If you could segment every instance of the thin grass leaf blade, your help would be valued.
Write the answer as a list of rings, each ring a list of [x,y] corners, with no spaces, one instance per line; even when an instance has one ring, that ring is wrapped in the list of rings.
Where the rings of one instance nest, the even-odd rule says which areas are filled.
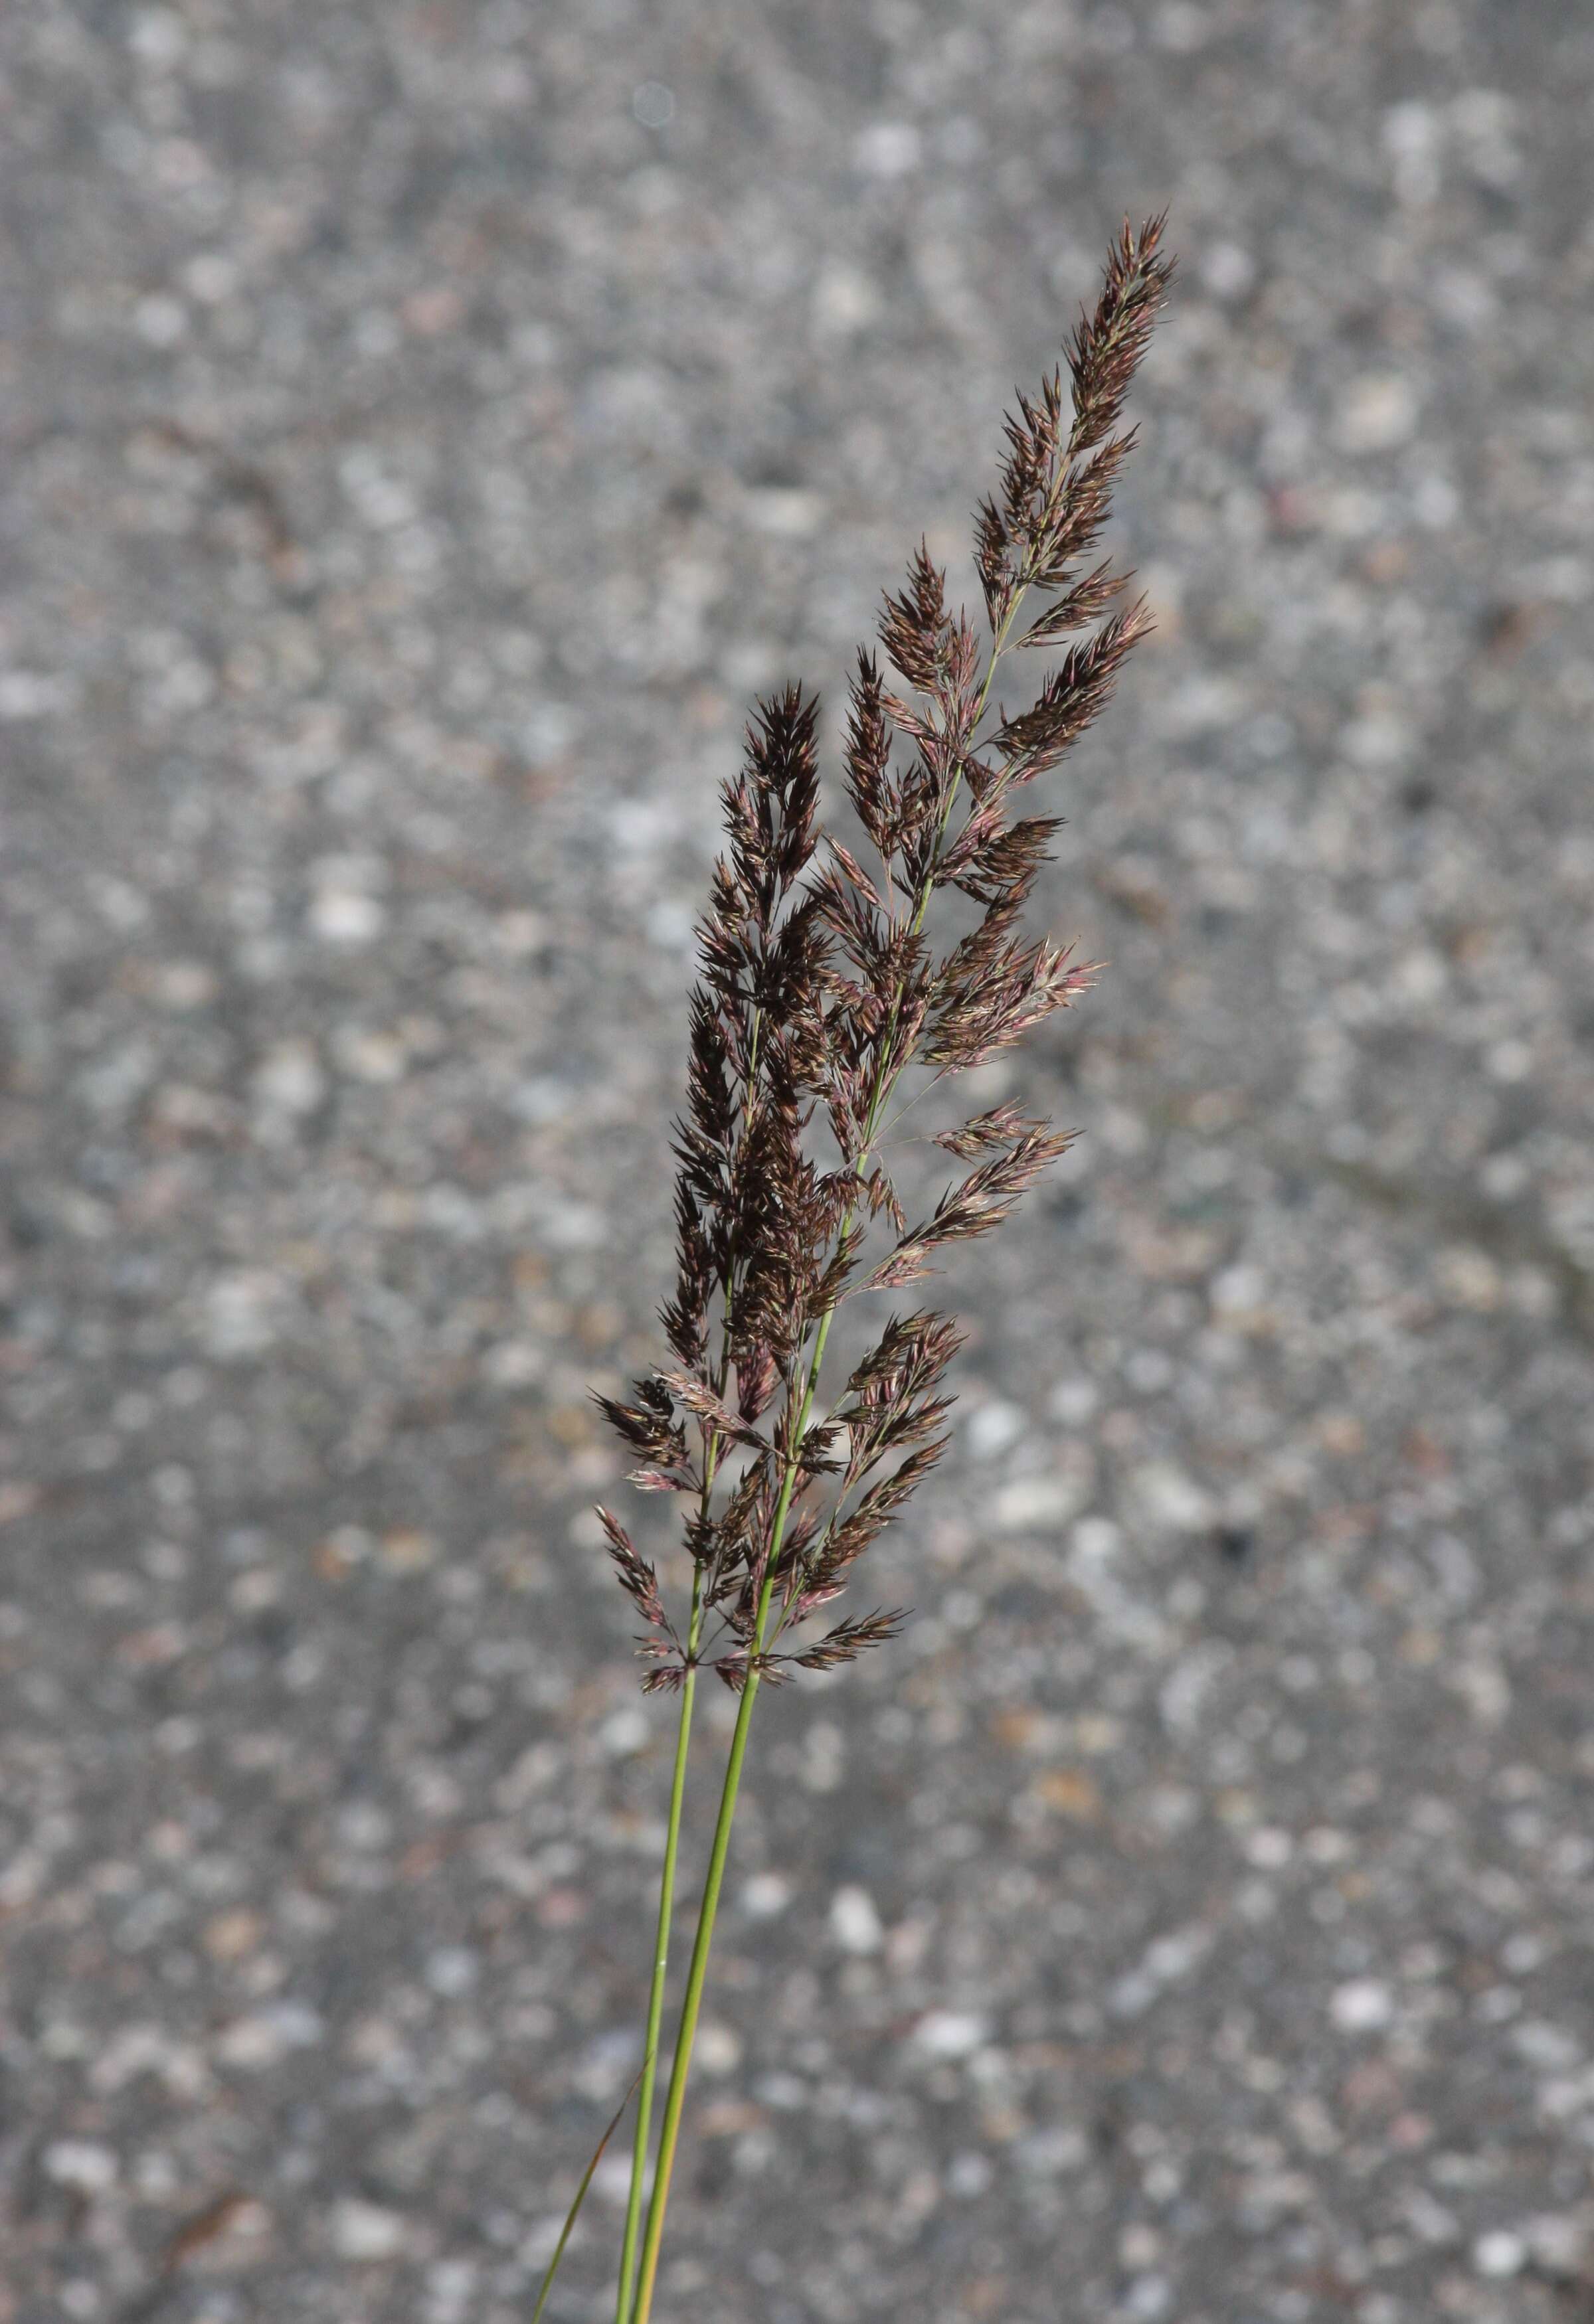
[[[645,2066],[644,2061],[627,2089],[597,2147],[581,2179],[543,2278],[530,2324],[539,2324],[556,2274],[600,2161],[640,2084]]]

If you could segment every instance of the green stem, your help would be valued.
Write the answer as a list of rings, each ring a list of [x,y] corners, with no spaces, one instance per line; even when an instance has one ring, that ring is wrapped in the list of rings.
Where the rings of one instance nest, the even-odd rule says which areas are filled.
[[[701,1611],[701,1574],[694,1572],[686,1677],[683,1681],[661,1886],[653,1964],[648,2006],[644,2052],[619,2282],[616,2324],[629,2324],[648,2151],[651,2141],[655,2080],[663,2011],[669,1946],[697,1674],[696,1665],[690,1658],[697,1649]]]
[[[649,2324],[666,2209],[710,1948],[758,1682],[757,1673],[750,1673],[743,1690],[729,1755],[690,1969],[661,2132],[653,2187],[631,2324]]]

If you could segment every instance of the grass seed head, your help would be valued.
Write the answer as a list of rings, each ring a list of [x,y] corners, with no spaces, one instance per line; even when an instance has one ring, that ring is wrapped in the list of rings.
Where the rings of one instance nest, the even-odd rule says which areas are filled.
[[[815,1410],[820,1360],[842,1303],[917,1280],[943,1247],[985,1236],[1072,1139],[1004,1103],[935,1138],[969,1168],[913,1227],[881,1155],[889,1108],[907,1076],[943,1080],[987,1061],[1089,986],[1097,966],[1021,933],[1022,912],[1060,822],[1051,815],[1011,819],[1008,795],[1048,774],[1104,710],[1126,660],[1151,626],[1144,601],[1117,605],[1129,576],[1090,557],[1109,515],[1114,482],[1135,441],[1120,417],[1172,274],[1159,216],[1114,240],[1095,307],[1081,313],[1057,368],[1006,415],[997,481],[975,514],[974,560],[989,632],[983,639],[921,540],[901,590],[884,595],[878,643],[906,695],[892,691],[872,650],[858,650],[843,748],[844,793],[874,865],[819,821],[818,700],[792,685],[755,706],[740,768],[722,794],[726,841],[699,933],[700,981],[691,999],[686,1115],[675,1127],[677,1283],[660,1316],[674,1362],[601,1408],[640,1463],[632,1482],[690,1497],[685,1532],[708,1623],[686,1646],[666,1614],[654,1570],[608,1512],[599,1512],[618,1580],[644,1621],[645,1691],[679,1688],[693,1664],[710,1665],[731,1691],[848,1661],[900,1630],[901,1610],[844,1618],[812,1643],[781,1645],[843,1591],[854,1565],[946,1450],[944,1376],[960,1337],[949,1318],[926,1310],[890,1317],[829,1416]],[[1071,640],[1025,705],[992,704],[997,669],[1016,649],[1053,650]],[[926,923],[936,896],[977,908],[977,919],[938,946]]]

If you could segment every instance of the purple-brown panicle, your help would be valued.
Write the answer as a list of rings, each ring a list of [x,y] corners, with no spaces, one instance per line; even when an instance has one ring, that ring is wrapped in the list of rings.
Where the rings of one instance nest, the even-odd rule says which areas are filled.
[[[1047,773],[1106,706],[1122,663],[1150,626],[1143,603],[1112,612],[1129,577],[1089,558],[1135,431],[1114,432],[1169,281],[1159,217],[1114,242],[1095,309],[1081,314],[1059,367],[1006,418],[997,489],[977,510],[974,555],[990,635],[983,640],[921,541],[902,589],[885,597],[878,642],[907,696],[892,691],[873,652],[859,650],[844,740],[844,793],[877,869],[818,822],[817,703],[792,686],[760,707],[723,803],[727,839],[699,935],[701,979],[692,996],[686,1117],[676,1124],[678,1281],[660,1315],[675,1363],[636,1383],[635,1403],[598,1399],[638,1462],[632,1482],[692,1497],[683,1531],[696,1576],[693,1624],[685,1642],[665,1612],[655,1572],[607,1511],[599,1512],[619,1580],[644,1623],[645,1689],[678,1688],[693,1665],[713,1667],[731,1689],[845,1661],[896,1633],[898,1611],[843,1618],[812,1645],[776,1646],[843,1591],[854,1564],[946,1449],[944,1375],[961,1337],[949,1318],[926,1311],[891,1317],[828,1413],[815,1400],[829,1320],[846,1298],[915,1281],[943,1246],[990,1232],[1072,1137],[1002,1103],[934,1139],[970,1167],[913,1227],[880,1157],[887,1107],[910,1068],[939,1080],[987,1061],[1089,986],[1096,967],[1018,929],[1058,818],[1007,819],[1007,794]],[[1073,639],[1025,707],[991,706],[997,665],[1017,647],[1050,648]],[[926,922],[937,894],[977,906],[980,917],[938,951]]]

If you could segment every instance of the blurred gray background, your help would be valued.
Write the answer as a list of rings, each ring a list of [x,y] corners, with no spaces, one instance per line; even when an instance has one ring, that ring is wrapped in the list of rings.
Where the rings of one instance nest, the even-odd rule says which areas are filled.
[[[585,1400],[658,1354],[690,938],[752,692],[800,675],[838,712],[850,653],[922,530],[970,595],[967,517],[994,473],[1002,404],[1047,364],[1121,217],[1167,203],[1182,278],[1135,403],[1144,428],[1114,531],[1162,625],[1051,798],[1068,818],[1043,915],[1111,966],[1092,998],[1032,1042],[1010,1086],[1085,1136],[1019,1222],[955,1265],[945,1289],[971,1322],[955,1452],[863,1587],[919,1613],[892,1652],[761,1704],[658,2309],[661,2323],[1575,2324],[1594,2315],[1594,825],[1589,815],[1594,498],[1594,23],[1577,0],[960,0],[18,4],[4,24],[4,1305],[0,1564],[3,2324],[505,2324],[523,2319],[562,2209],[635,2061],[672,1722],[643,1703],[588,1506],[619,1468]],[[563,2324],[608,2314],[619,2166],[605,2169],[551,2313]],[[696,1885],[730,1698],[703,1715],[685,1889]]]

